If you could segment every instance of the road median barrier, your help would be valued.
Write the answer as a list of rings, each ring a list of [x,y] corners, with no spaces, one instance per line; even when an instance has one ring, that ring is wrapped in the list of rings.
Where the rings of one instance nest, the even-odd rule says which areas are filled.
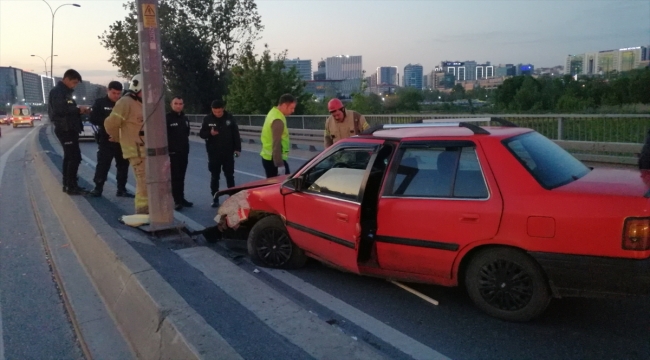
[[[83,197],[72,197],[61,191],[61,185],[57,178],[60,174],[39,142],[36,131],[30,147],[37,175],[68,238],[71,246],[85,269],[118,327],[138,358],[145,359],[199,359],[206,358],[229,359],[242,359],[235,350],[199,315],[182,298],[94,209]]]

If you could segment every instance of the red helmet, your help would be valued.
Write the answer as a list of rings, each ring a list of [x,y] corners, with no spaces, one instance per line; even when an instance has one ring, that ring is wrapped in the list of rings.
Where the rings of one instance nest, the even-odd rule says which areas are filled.
[[[328,111],[333,111],[338,110],[343,108],[344,106],[340,99],[336,98],[332,98],[328,103]]]

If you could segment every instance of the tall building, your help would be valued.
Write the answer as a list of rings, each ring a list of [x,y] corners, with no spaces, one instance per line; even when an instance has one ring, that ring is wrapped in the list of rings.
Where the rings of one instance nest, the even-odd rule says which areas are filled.
[[[339,55],[339,56],[330,57],[326,58],[326,79],[330,80],[362,79],[363,75],[362,60],[362,56]]]
[[[398,85],[399,81],[398,68],[395,66],[384,66],[377,68],[377,83],[384,85]]]
[[[28,72],[12,67],[0,67],[0,103],[4,104],[23,103],[30,105],[42,105],[46,100],[44,97],[43,87],[40,75]]]
[[[41,105],[45,103],[43,89],[40,75],[34,73],[26,72],[22,71],[23,85],[25,103],[37,105]]]
[[[589,75],[606,74],[613,71],[620,72],[628,71],[639,67],[642,62],[650,59],[650,46],[639,46],[633,47],[609,50],[572,55],[568,55],[565,62],[565,73],[571,75]]]
[[[504,65],[498,65],[495,70],[495,76],[498,77],[516,76],[517,71],[515,65],[511,64],[506,64]]]
[[[285,69],[288,70],[295,67],[299,74],[302,80],[308,81],[312,79],[312,71],[311,73],[312,64],[311,60],[302,60],[298,58],[296,59],[285,59],[284,61]]]
[[[318,81],[322,80],[326,80],[326,63],[324,60],[320,60],[322,61],[319,61],[317,67],[317,71],[313,73],[313,80],[318,80]]]
[[[517,76],[524,75],[529,75],[529,76],[534,74],[534,66],[531,64],[518,64],[516,67],[516,74]]]
[[[403,78],[404,87],[410,87],[418,89],[423,89],[423,69],[422,65],[418,64],[409,64],[404,67]]]
[[[484,64],[479,64],[475,61],[466,61],[462,62],[458,61],[444,61],[440,64],[445,73],[453,73],[457,81],[463,81],[485,79],[495,77],[495,67],[488,62]]]
[[[40,75],[41,79],[42,88],[44,99],[44,103],[48,103],[48,97],[51,90],[55,85],[54,83],[54,79]]]
[[[28,105],[42,105],[47,103],[49,94],[55,82],[62,81],[60,77],[53,79],[12,67],[0,67],[0,104],[24,103]],[[95,98],[105,95],[105,86],[92,84],[85,80],[75,88],[74,96],[79,104],[90,104]],[[83,97],[86,98],[84,103]]]
[[[22,100],[22,93],[18,95],[17,78],[16,73],[17,69],[9,67],[0,67],[0,104],[4,105],[8,104],[10,105],[18,101],[19,95]]]

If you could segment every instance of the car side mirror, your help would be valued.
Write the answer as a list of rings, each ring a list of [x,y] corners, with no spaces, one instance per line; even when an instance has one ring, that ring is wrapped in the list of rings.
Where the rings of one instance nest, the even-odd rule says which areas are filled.
[[[298,177],[291,178],[285,181],[282,185],[280,189],[281,194],[283,195],[287,195],[292,193],[301,191],[302,190],[303,182],[304,181],[302,176],[298,176]]]

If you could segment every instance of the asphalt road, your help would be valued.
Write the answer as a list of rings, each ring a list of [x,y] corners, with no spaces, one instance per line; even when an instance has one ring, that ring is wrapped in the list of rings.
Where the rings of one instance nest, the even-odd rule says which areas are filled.
[[[650,359],[650,336],[647,330],[650,323],[650,297],[618,299],[563,299],[554,301],[541,319],[523,324],[508,323],[487,316],[475,308],[463,290],[434,286],[412,285],[416,289],[440,302],[440,306],[434,306],[385,281],[344,273],[311,261],[304,269],[290,272],[295,278],[290,280],[264,272],[259,276],[277,290],[352,336],[362,339],[394,358],[409,358],[401,347],[386,337],[405,336],[407,340],[423,345],[453,359]],[[195,207],[181,210],[182,214],[205,226],[212,226],[215,210],[210,207],[209,174],[205,149],[201,142],[191,142],[190,160],[186,180],[186,198],[195,203]],[[187,283],[195,270],[168,252],[158,249],[155,254],[141,249],[141,255],[156,264],[157,270],[187,299],[192,291]],[[256,145],[248,146],[236,163],[236,183],[240,184],[261,178],[264,174]],[[194,304],[205,317],[213,317],[220,313],[218,306],[206,305],[195,299]],[[305,162],[310,153],[302,151],[289,161],[293,171]],[[82,152],[89,160],[95,160],[96,144],[89,142],[82,144]],[[232,259],[244,253],[231,246],[229,251],[217,246],[214,250]],[[237,261],[242,268],[252,271],[253,267],[245,256]],[[296,286],[297,281],[306,282],[310,287]],[[389,329],[378,330],[376,324],[382,324]],[[334,300],[343,302],[338,306],[331,305]],[[346,305],[352,307],[353,311],[347,311]],[[222,177],[221,188],[226,186]]]
[[[2,125],[2,138],[0,138],[0,359],[82,359],[83,354],[65,308],[59,289],[53,278],[48,255],[45,251],[42,233],[32,207],[32,201],[27,183],[26,164],[30,160],[26,155],[26,145],[25,136],[33,129],[27,128],[13,128]]]
[[[650,359],[648,327],[650,320],[650,297],[618,299],[555,299],[541,319],[523,324],[507,323],[487,316],[475,308],[463,290],[433,286],[411,285],[441,303],[434,306],[385,281],[341,272],[311,260],[305,268],[293,272],[261,271],[256,276],[284,296],[360,341],[365,341],[391,359],[432,358],[432,354],[441,354],[452,359]],[[47,267],[47,261],[39,245],[37,229],[30,224],[28,207],[15,204],[29,204],[21,166],[24,161],[24,151],[17,147],[11,154],[7,153],[29,129],[12,129],[3,126],[3,136],[0,140],[0,173],[6,160],[5,174],[0,179],[0,328],[6,358],[79,358],[80,354]],[[266,358],[301,359],[310,357],[253,316],[243,305],[217,287],[196,269],[202,265],[187,261],[184,251],[200,248],[188,243],[167,243],[149,244],[129,242],[175,290],[246,359]],[[210,207],[209,175],[204,145],[199,142],[192,142],[186,185],[186,198],[195,203],[195,207],[181,210],[182,214],[205,226],[213,225],[215,210]],[[106,189],[104,198],[88,200],[116,230],[125,228],[116,221],[118,215],[132,211],[131,199],[114,199],[114,187]],[[264,177],[260,159],[253,145],[236,160],[236,182],[240,184]],[[242,269],[252,274],[255,269],[236,242],[208,247],[212,251],[230,260]],[[82,152],[90,165],[96,159],[94,142],[82,143]],[[28,344],[44,350],[53,345],[53,353],[22,354]],[[46,335],[29,327],[30,321],[36,325],[53,324]],[[86,166],[80,171],[83,183],[92,178],[92,168]],[[308,153],[301,153],[302,159],[292,158],[289,165],[294,170],[303,163]],[[16,212],[25,218],[25,225],[16,226]],[[18,282],[27,273],[29,268],[31,283]],[[43,131],[38,138],[45,146],[48,140]],[[60,158],[52,153],[53,162],[60,163]],[[128,180],[133,185],[133,175]]]

